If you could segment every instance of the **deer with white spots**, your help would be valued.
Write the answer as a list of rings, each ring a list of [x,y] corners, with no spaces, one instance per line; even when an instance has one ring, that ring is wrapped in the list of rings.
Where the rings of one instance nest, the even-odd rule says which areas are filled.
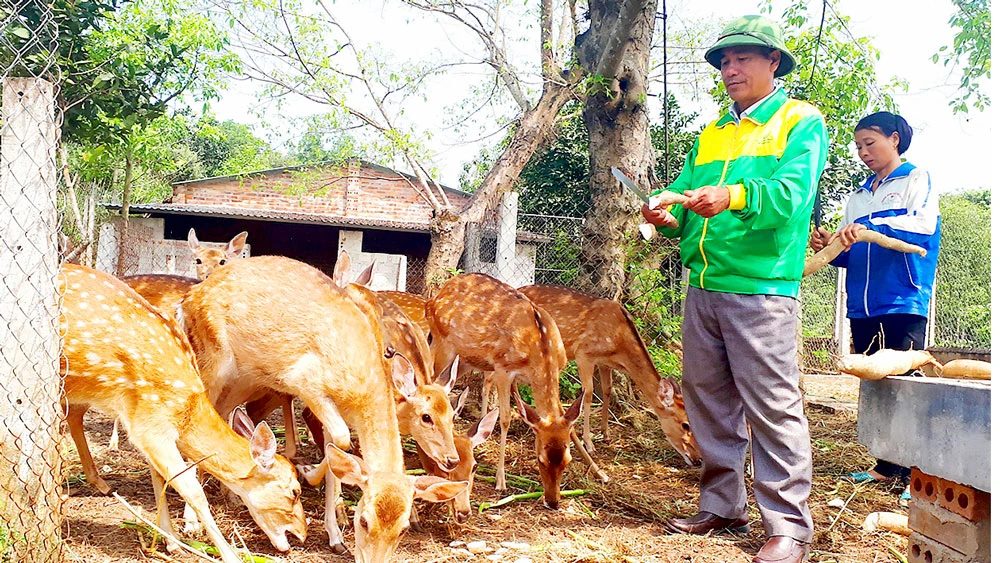
[[[393,390],[412,384],[414,374],[409,361],[398,354],[387,352],[379,322],[378,301],[337,286],[327,275],[304,263],[278,256],[262,256],[234,261],[191,289],[182,304],[183,320],[211,400],[222,415],[266,389],[300,398],[322,423],[327,444],[321,471],[311,471],[306,477],[315,485],[325,476],[327,482],[325,524],[332,548],[341,553],[347,551],[335,516],[341,482],[362,487],[362,496],[355,510],[355,555],[359,561],[383,562],[389,560],[407,527],[414,497],[440,503],[453,497],[468,485],[429,476],[415,477],[405,475]],[[363,458],[344,452],[350,448],[350,428],[356,432]]]
[[[431,329],[431,348],[437,370],[460,356],[464,364],[485,373],[484,398],[489,384],[495,385],[498,392],[500,415],[500,457],[496,473],[496,490],[506,490],[504,465],[507,434],[511,419],[510,393],[516,381],[531,386],[535,408],[524,404],[515,389],[514,395],[522,417],[535,433],[538,468],[544,490],[544,502],[550,508],[557,508],[560,497],[560,483],[562,474],[572,458],[568,446],[573,433],[573,424],[580,412],[582,395],[564,412],[559,399],[559,373],[567,361],[559,330],[551,316],[509,285],[483,274],[462,274],[449,280],[434,297],[427,302],[426,310]]]
[[[64,264],[59,288],[64,297],[60,331],[64,336],[61,368],[65,374],[64,400],[68,408],[67,422],[84,465],[88,482],[107,494],[111,487],[96,473],[83,430],[83,416],[90,407],[118,416],[126,428],[130,441],[148,460],[158,505],[159,525],[171,535],[170,546],[176,548],[177,540],[161,492],[166,483],[173,487],[193,509],[226,563],[242,562],[218,527],[194,471],[186,471],[189,459],[199,463],[199,467],[217,478],[241,498],[277,550],[288,551],[287,532],[305,540],[306,526],[295,469],[289,461],[276,454],[276,440],[267,425],[258,425],[248,440],[231,429],[212,406],[200,379],[191,347],[174,320],[160,314],[124,283],[105,273],[87,267]]]
[[[653,410],[667,439],[688,465],[700,463],[701,455],[690,429],[679,385],[671,378],[661,378],[644,343],[641,338],[630,315],[621,304],[611,300],[598,298],[564,287],[548,285],[530,285],[518,290],[551,315],[559,329],[569,361],[576,360],[583,389],[583,440],[589,451],[594,452],[590,423],[590,406],[593,393],[595,366],[600,377],[603,399],[601,429],[606,438],[609,431],[609,399],[611,392],[611,368],[625,373],[630,377]]]
[[[194,256],[195,265],[198,279],[204,281],[212,272],[236,258],[238,258],[243,251],[248,233],[244,231],[237,234],[229,241],[224,249],[204,247],[199,241],[193,228],[188,232],[188,245]]]

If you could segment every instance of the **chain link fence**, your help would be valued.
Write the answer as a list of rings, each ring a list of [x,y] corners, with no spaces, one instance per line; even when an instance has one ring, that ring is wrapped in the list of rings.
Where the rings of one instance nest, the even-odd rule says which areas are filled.
[[[48,3],[30,0],[0,6],[0,87],[2,91],[2,113],[0,117],[0,323],[0,367],[0,415],[4,427],[0,453],[0,562],[54,562],[60,560],[61,462],[58,448],[61,382],[59,366],[60,342],[58,327],[58,216],[56,210],[57,179],[56,152],[59,131],[55,108],[58,85],[55,57],[57,52],[55,24]]]

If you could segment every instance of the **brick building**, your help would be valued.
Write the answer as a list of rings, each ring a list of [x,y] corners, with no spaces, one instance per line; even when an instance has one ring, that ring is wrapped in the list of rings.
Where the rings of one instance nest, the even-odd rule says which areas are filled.
[[[341,249],[349,251],[356,272],[375,262],[378,289],[395,288],[420,293],[423,288],[423,269],[430,247],[429,225],[433,207],[411,186],[412,176],[361,160],[345,164],[326,164],[281,168],[240,175],[191,180],[174,184],[172,196],[166,202],[131,205],[131,220],[121,253],[117,244],[121,230],[117,220],[102,228],[97,267],[122,275],[138,273],[175,273],[192,276],[192,256],[186,242],[189,229],[194,228],[200,241],[223,244],[242,230],[249,233],[247,241],[253,255],[283,255],[304,261],[329,274]],[[454,208],[463,209],[471,199],[471,194],[442,187]]]

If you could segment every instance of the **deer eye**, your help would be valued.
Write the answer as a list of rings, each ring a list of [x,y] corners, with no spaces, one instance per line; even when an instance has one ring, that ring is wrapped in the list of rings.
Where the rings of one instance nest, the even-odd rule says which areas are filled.
[[[200,265],[202,264],[202,260],[200,258],[196,258],[195,263],[196,261],[196,264]]]
[[[685,431],[690,431],[690,426],[689,424],[685,422],[686,423],[682,423],[682,429]]]
[[[223,259],[222,260],[221,259],[219,263],[221,267],[221,265],[225,265],[227,260]]]
[[[423,414],[421,418],[422,422],[429,425],[433,424],[433,422],[432,417],[428,414]]]

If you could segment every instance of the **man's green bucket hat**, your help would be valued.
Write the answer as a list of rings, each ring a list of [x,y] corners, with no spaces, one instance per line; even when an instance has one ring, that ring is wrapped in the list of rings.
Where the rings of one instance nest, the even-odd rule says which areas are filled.
[[[738,46],[758,46],[781,51],[781,60],[775,73],[775,77],[783,76],[795,68],[795,60],[785,45],[782,31],[773,21],[758,15],[746,15],[732,22],[724,28],[717,41],[705,54],[705,58],[715,69],[721,69],[722,49]]]

